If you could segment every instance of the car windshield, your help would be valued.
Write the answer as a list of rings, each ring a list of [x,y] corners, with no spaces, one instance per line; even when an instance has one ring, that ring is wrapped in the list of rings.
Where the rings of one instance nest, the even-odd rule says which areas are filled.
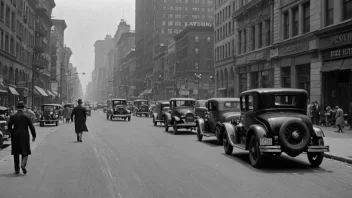
[[[43,106],[43,111],[54,111],[54,106]]]
[[[113,104],[114,106],[119,105],[125,105],[128,103],[126,101],[122,100],[116,100],[112,102],[114,103]]]
[[[206,101],[197,101],[196,103],[196,107],[205,107],[206,105]]]
[[[227,109],[237,109],[235,108],[239,109],[240,107],[240,102],[225,102],[224,104],[224,108]]]
[[[274,95],[275,106],[290,106],[292,107],[297,106],[296,101],[296,96],[292,95]]]
[[[182,106],[189,107],[194,107],[195,105],[195,101],[185,100],[179,100],[177,101],[176,102],[176,107]]]

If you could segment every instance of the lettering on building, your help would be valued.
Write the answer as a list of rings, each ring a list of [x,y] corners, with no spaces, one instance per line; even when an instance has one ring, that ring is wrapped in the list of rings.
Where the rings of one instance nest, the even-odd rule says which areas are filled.
[[[350,41],[352,41],[352,33],[347,33],[349,34],[346,34],[335,36],[331,38],[331,42],[332,46],[334,44],[338,44]]]
[[[292,46],[286,48],[286,53],[288,53],[300,50],[300,49],[299,45],[296,45]]]
[[[330,53],[330,57],[333,58],[341,57],[346,56],[352,56],[352,47],[347,48],[341,49],[331,51]]]
[[[214,25],[210,22],[191,22],[187,23],[186,21],[185,26],[198,26],[207,27],[211,27]]]

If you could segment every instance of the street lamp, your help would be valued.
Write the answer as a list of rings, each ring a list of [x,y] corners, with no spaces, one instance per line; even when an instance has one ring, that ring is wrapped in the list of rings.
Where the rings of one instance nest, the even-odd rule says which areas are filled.
[[[197,81],[198,85],[197,100],[199,100],[199,95],[200,89],[199,91],[200,86],[200,82],[202,78],[202,74],[200,74],[194,73],[195,76],[197,76],[195,77],[199,79]]]

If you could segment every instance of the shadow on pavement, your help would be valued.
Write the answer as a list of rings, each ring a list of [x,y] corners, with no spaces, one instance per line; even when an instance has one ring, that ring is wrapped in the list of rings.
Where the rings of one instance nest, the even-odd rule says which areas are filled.
[[[190,131],[182,131],[178,130],[176,135],[182,135],[180,136],[185,135],[195,135],[195,133]],[[166,132],[173,135],[173,130],[170,131]]]
[[[10,144],[6,144],[4,143],[2,147],[1,149],[0,147],[0,150],[2,150],[10,146]]]
[[[23,177],[26,175],[22,174],[8,173],[6,174],[4,174],[0,175],[0,177],[10,178],[15,177]]]
[[[218,147],[222,146],[217,144],[217,140],[215,139],[205,139],[204,141],[204,138],[201,142],[208,145],[212,147]],[[198,143],[198,140],[197,141]]]
[[[321,173],[333,173],[333,171],[324,169],[320,167],[316,168],[313,167],[309,165],[308,158],[306,162],[298,159],[296,158],[292,158],[288,156],[268,156],[266,157],[264,166],[260,169],[257,169],[251,166],[248,152],[242,152],[240,153],[235,153],[231,155],[226,155],[224,152],[223,155],[240,163],[246,167],[250,169],[258,172],[275,173],[292,173],[303,174],[310,173],[314,174],[318,172]],[[305,156],[304,153],[303,156]]]

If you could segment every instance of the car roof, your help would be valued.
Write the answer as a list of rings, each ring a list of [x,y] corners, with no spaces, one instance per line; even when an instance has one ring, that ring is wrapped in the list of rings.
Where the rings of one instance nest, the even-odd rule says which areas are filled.
[[[240,99],[238,98],[212,98],[207,101],[225,102],[240,102]]]
[[[157,101],[156,104],[160,103],[163,104],[169,104],[169,101]]]
[[[61,106],[63,105],[57,104],[43,104],[40,106]]]
[[[302,89],[288,88],[260,88],[258,89],[254,89],[246,91],[241,93],[241,95],[253,93],[261,94],[270,93],[289,93],[287,92],[296,93],[306,93],[308,92]]]
[[[63,104],[66,105],[74,105],[74,103],[65,103],[67,104]]]
[[[181,101],[179,100],[192,101],[197,101],[195,99],[191,98],[171,98],[170,101],[172,100]]]
[[[196,101],[206,102],[209,100],[198,100]]]
[[[127,99],[117,98],[111,98],[113,99],[108,99],[114,101],[118,100],[123,101],[127,101]]]
[[[134,100],[134,102],[139,101],[147,101],[149,100],[140,99],[136,99],[138,100]]]

